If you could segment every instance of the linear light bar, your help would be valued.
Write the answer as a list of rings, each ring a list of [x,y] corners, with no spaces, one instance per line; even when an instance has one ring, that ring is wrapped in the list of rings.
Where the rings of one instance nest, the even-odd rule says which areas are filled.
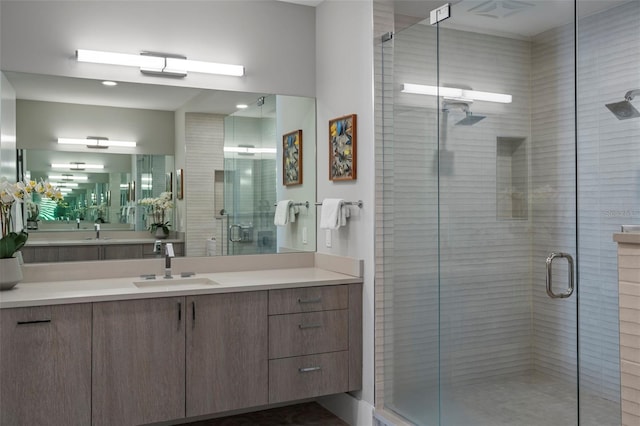
[[[185,57],[177,55],[153,52],[143,52],[139,55],[91,50],[77,49],[76,56],[77,61],[94,63],[137,67],[150,73],[156,73],[160,75],[166,74],[172,76],[184,77],[188,71],[203,73],[236,76],[244,76],[244,66],[238,65],[226,64],[189,60]]]
[[[135,141],[131,141],[109,140],[108,138],[100,137],[88,137],[84,139],[74,138],[58,138],[58,144],[84,145],[90,148],[107,148],[111,146],[118,147],[136,147],[137,143]]]
[[[53,168],[76,170],[94,169],[96,170],[100,169],[104,169],[104,165],[98,164],[89,164],[81,162],[72,162],[70,163],[52,163],[51,166]]]
[[[485,101],[500,103],[512,103],[512,95],[497,93],[472,90],[448,87],[441,87],[415,84],[407,83],[403,83],[401,91],[406,93],[446,97],[458,99]]]
[[[88,181],[88,177],[86,176],[73,175],[69,174],[55,175],[52,174],[47,177],[51,180],[73,181],[85,182]]]
[[[54,182],[50,181],[51,185],[61,188],[65,187],[66,188],[78,188],[79,184],[76,182]]]
[[[224,152],[247,154],[269,153],[274,154],[277,152],[277,148],[261,148],[241,147],[224,147]]]

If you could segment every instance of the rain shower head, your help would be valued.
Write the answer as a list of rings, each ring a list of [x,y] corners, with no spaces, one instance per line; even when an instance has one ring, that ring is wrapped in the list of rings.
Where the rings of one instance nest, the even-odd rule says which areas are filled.
[[[485,118],[486,116],[475,115],[475,117],[470,110],[469,103],[456,100],[444,100],[442,111],[445,113],[449,112],[452,107],[459,108],[464,112],[466,116],[461,120],[455,123],[455,126],[461,125],[466,126],[471,126],[475,124]]]
[[[640,113],[631,103],[635,95],[640,94],[640,89],[628,91],[625,95],[625,99],[624,101],[607,104],[605,106],[620,120],[622,120],[640,117]]]
[[[466,117],[454,124],[457,126],[459,125],[466,126],[470,126],[474,125],[485,118],[487,117],[485,116],[477,115],[473,115],[472,112],[468,111],[466,113]]]

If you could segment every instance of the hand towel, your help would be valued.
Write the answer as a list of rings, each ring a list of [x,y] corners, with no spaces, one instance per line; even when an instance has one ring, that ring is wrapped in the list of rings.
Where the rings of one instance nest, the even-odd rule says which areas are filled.
[[[340,199],[324,199],[322,204],[321,213],[321,222],[320,227],[324,229],[337,229],[341,226],[341,222],[342,210],[344,204],[344,200]]]
[[[299,207],[292,204],[291,204],[289,208],[289,221],[290,223],[294,223],[296,221],[297,215],[299,212]]]
[[[274,219],[274,225],[279,226],[284,226],[288,224],[289,220],[289,210],[291,206],[293,200],[282,200],[277,203]]]

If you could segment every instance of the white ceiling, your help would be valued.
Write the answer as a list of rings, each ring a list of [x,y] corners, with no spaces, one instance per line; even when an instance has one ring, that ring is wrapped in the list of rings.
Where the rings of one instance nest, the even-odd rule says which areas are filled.
[[[565,24],[574,20],[574,0],[450,0],[451,6],[451,17],[442,23],[443,27],[483,33],[496,34],[519,38],[526,38]],[[396,0],[394,4],[396,14],[415,17],[428,18],[430,11],[448,2],[437,0]],[[579,18],[628,2],[630,0],[579,0],[577,6],[577,13]],[[428,20],[422,23],[429,24]]]

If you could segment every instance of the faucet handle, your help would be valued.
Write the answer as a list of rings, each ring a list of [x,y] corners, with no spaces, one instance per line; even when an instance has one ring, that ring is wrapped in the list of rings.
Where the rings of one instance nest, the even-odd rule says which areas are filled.
[[[160,253],[162,249],[162,242],[159,240],[155,240],[157,241],[154,241],[153,249],[153,253]]]
[[[175,257],[173,245],[172,243],[166,243],[165,245],[166,255],[169,257]]]

